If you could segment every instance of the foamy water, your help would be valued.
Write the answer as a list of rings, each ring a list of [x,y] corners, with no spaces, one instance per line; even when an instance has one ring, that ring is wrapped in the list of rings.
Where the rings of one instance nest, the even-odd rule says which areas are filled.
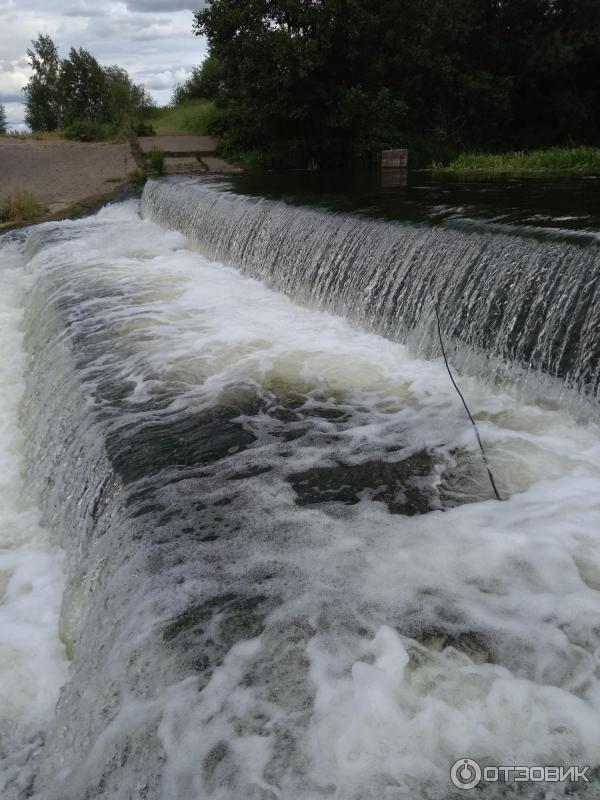
[[[2,356],[0,363],[0,795],[4,798],[21,795],[31,781],[31,755],[41,745],[45,728],[52,716],[60,687],[66,678],[66,661],[63,648],[58,636],[58,616],[63,585],[62,552],[51,543],[49,534],[40,523],[40,515],[23,480],[23,438],[18,425],[18,409],[24,386],[25,357],[21,324],[27,283],[23,271],[23,261],[16,246],[7,245],[0,250],[0,339],[2,343]]]
[[[37,757],[34,796],[50,800],[153,798],[168,800],[448,798],[450,765],[464,755],[488,764],[600,764],[600,433],[597,423],[577,424],[567,413],[515,397],[509,385],[490,386],[471,377],[458,376],[480,429],[504,502],[494,501],[469,421],[440,361],[416,360],[404,346],[352,327],[342,318],[302,307],[234,269],[205,259],[181,235],[140,219],[134,202],[107,208],[93,219],[40,227],[23,255],[34,288],[24,301],[22,278],[8,271],[15,293],[2,320],[12,338],[10,377],[17,389],[6,393],[7,495],[7,564],[14,587],[1,609],[2,631],[25,665],[9,671],[11,720],[45,722],[66,673],[55,633],[61,563],[30,505],[14,510],[20,463],[16,410],[24,368],[19,325],[21,303],[26,305],[32,391],[24,411],[30,480],[67,554],[67,583],[61,628],[73,659],[71,674]],[[545,786],[540,796],[519,785],[519,797],[563,797],[565,786]],[[489,784],[482,796],[495,797],[504,790]]]

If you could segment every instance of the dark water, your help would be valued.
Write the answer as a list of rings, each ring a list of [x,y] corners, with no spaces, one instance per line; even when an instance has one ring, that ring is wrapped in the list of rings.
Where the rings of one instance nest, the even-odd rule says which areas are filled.
[[[418,171],[369,169],[362,171],[333,172],[321,171],[312,172],[296,171],[263,173],[249,172],[224,177],[203,178],[233,192],[284,201],[290,204],[315,206],[337,211],[358,213],[376,218],[430,224],[472,225],[485,222],[495,226],[510,226],[543,236],[553,234],[595,240],[600,229],[600,176],[567,176],[558,174],[539,176],[466,176]]]

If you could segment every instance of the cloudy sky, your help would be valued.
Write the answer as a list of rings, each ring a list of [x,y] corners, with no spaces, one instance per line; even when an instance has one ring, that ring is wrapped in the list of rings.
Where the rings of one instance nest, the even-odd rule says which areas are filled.
[[[26,49],[39,32],[50,33],[62,55],[66,57],[71,46],[87,48],[103,65],[117,64],[125,68],[136,82],[144,84],[159,103],[167,103],[174,85],[184,80],[190,74],[191,68],[202,61],[206,51],[204,40],[192,34],[193,11],[202,5],[202,0],[0,0],[0,102],[5,105],[8,121],[12,127],[21,127],[24,114],[21,89],[29,77]]]

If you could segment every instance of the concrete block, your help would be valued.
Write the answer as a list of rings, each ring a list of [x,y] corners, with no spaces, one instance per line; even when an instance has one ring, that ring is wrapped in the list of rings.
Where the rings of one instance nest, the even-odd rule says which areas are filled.
[[[382,157],[381,166],[384,168],[406,168],[408,161],[408,149],[391,149],[382,151]]]

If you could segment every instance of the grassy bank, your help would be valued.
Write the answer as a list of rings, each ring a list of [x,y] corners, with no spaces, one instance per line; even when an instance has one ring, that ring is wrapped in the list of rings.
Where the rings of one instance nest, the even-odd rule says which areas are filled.
[[[499,154],[481,153],[464,153],[445,165],[435,161],[430,167],[435,171],[472,172],[492,173],[513,172],[529,173],[567,171],[577,173],[587,172],[600,173],[600,148],[584,146],[577,147],[555,147],[541,150],[508,152]]]
[[[36,221],[43,217],[46,211],[38,201],[33,192],[27,189],[17,189],[0,200],[0,225],[22,224]]]
[[[211,127],[219,117],[220,113],[212,101],[204,100],[192,100],[175,107],[164,107],[153,110],[148,116],[148,120],[154,129],[157,135],[170,135],[183,134],[206,135],[211,133]]]

